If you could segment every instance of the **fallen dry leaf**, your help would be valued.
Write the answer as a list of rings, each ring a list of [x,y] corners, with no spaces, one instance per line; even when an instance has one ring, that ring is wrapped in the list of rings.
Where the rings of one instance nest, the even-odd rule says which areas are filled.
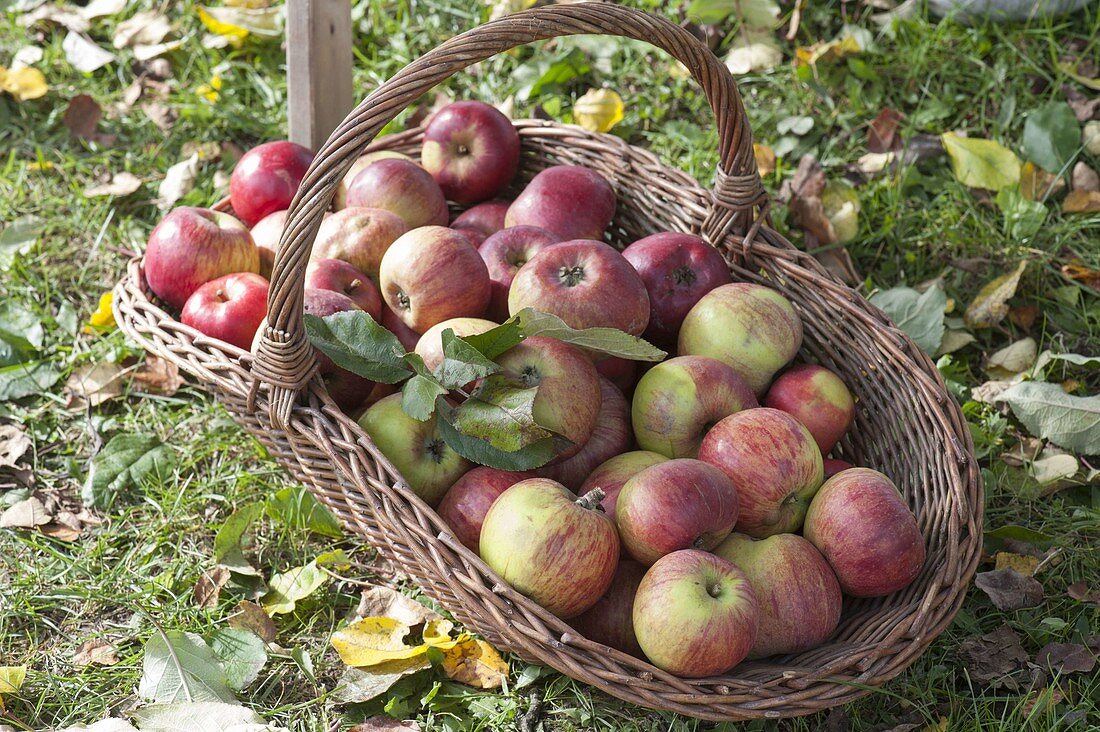
[[[66,383],[65,390],[68,397],[67,408],[72,409],[83,409],[97,406],[122,394],[121,376],[124,370],[118,365],[108,361],[79,367],[73,371]]]
[[[158,190],[159,197],[158,206],[162,209],[170,208],[185,195],[194,188],[198,172],[198,156],[194,154],[169,168]]]
[[[999,570],[1007,568],[1011,568],[1026,576],[1032,576],[1038,566],[1040,561],[1037,557],[1006,552],[998,552],[994,555],[995,569]]]
[[[761,177],[765,177],[769,176],[775,171],[777,158],[775,152],[769,145],[754,143],[753,148],[754,156],[758,171]]]
[[[990,376],[994,378],[1008,378],[1028,369],[1034,364],[1038,354],[1038,345],[1034,339],[1028,337],[1017,341],[995,352],[989,356],[986,369]]]
[[[229,618],[229,625],[234,628],[251,631],[267,643],[271,643],[275,641],[277,629],[270,615],[265,612],[261,606],[248,600],[237,603],[239,612]]]
[[[147,61],[182,48],[184,44],[184,40],[175,40],[154,44],[144,44],[133,46],[133,54],[136,60],[141,61]]]
[[[178,113],[174,110],[167,106],[158,102],[146,102],[141,105],[141,109],[150,120],[163,132],[169,132],[173,127],[178,117]]]
[[[1086,581],[1082,580],[1074,583],[1067,587],[1066,595],[1077,601],[1100,605],[1100,589],[1091,589]]]
[[[22,458],[32,446],[32,442],[25,432],[22,427],[10,424],[0,425],[0,469],[14,469],[19,470],[24,469],[19,464]]]
[[[1073,111],[1078,122],[1084,123],[1100,117],[1100,95],[1090,96],[1086,95],[1071,85],[1066,84],[1061,88],[1069,105]]]
[[[1023,669],[1030,657],[1022,646],[1020,636],[1005,623],[996,630],[987,634],[966,639],[959,645],[959,654],[971,679],[981,684],[997,688],[1019,689],[1023,680],[1014,677]]]
[[[1074,190],[1067,195],[1063,202],[1062,209],[1063,213],[1092,213],[1100,211],[1100,192],[1094,191],[1078,190]]]
[[[1048,706],[1056,705],[1064,701],[1065,697],[1061,690],[1056,687],[1050,688],[1046,689],[1032,689],[1028,697],[1025,701],[1021,708],[1021,712],[1024,718],[1031,718],[1034,713]]]
[[[85,139],[91,139],[95,134],[98,123],[102,115],[102,110],[99,104],[90,96],[86,94],[79,94],[71,99],[63,115],[63,122],[72,135]]]
[[[413,626],[442,618],[438,613],[393,589],[383,586],[370,586],[362,590],[360,601],[356,610],[356,615],[361,618],[372,617],[387,617],[407,626]]]
[[[425,656],[419,656],[414,658],[391,661],[375,665],[366,669],[351,667],[346,668],[337,685],[336,695],[339,701],[346,703],[359,703],[369,701],[383,694],[404,677],[432,667],[431,661]]]
[[[1048,197],[1058,195],[1065,190],[1065,181],[1060,177],[1054,175],[1040,168],[1033,163],[1029,161],[1021,165],[1020,179],[1019,183],[1021,195],[1028,201],[1042,201]]]
[[[1023,305],[1025,306],[1011,307],[1007,316],[1012,324],[1025,331],[1030,330],[1039,314],[1039,310],[1037,306],[1033,305]]]
[[[63,42],[62,47],[69,62],[76,70],[85,73],[91,73],[108,64],[117,60],[117,55],[101,47],[83,34],[70,30]]]
[[[152,355],[147,355],[144,363],[133,375],[134,381],[141,383],[148,391],[167,396],[175,394],[185,381],[180,375],[178,367],[174,362]]]
[[[55,3],[50,3],[38,7],[19,18],[19,24],[27,28],[42,23],[51,23],[63,26],[71,31],[79,33],[86,32],[90,27],[90,22],[79,9],[71,6],[65,6]]]
[[[196,605],[203,609],[210,609],[216,606],[221,590],[230,579],[231,573],[229,569],[222,565],[218,565],[211,569],[206,571],[195,584],[193,596]]]
[[[112,666],[119,662],[115,647],[106,641],[99,639],[90,639],[83,642],[74,655],[73,663],[78,666],[98,665],[103,666]]]
[[[22,46],[13,56],[10,71],[14,71],[33,66],[41,61],[44,55],[44,51],[41,47],[32,45]]]
[[[48,513],[40,498],[33,496],[9,506],[0,516],[0,528],[32,528],[49,523],[52,517]]]
[[[893,163],[897,155],[893,152],[885,152],[883,153],[868,153],[860,157],[854,165],[854,169],[869,176],[880,172]]]
[[[1090,673],[1096,666],[1096,655],[1088,648],[1081,644],[1063,643],[1049,643],[1037,653],[1035,660],[1036,664],[1059,674],[1078,673]]]
[[[50,522],[38,527],[40,532],[48,537],[69,543],[77,542],[81,535],[81,530],[56,522]]]
[[[811,155],[807,154],[802,157],[793,179],[784,188],[789,200],[788,204],[792,217],[793,223],[805,232],[807,249],[835,243],[836,235],[830,222],[825,215],[821,197],[825,189],[826,181],[824,171],[819,162]]]
[[[507,677],[509,668],[507,663],[494,648],[484,641],[471,638],[444,653],[442,667],[448,678],[479,689],[491,689],[500,688]]]
[[[90,20],[95,18],[116,15],[122,12],[126,6],[126,0],[92,0],[81,10],[81,14],[86,18]]]
[[[112,41],[113,46],[118,49],[145,44],[160,44],[171,31],[171,25],[166,16],[158,11],[143,11],[117,25]]]
[[[391,717],[382,715],[371,717],[349,729],[349,732],[418,732],[422,729],[416,720],[397,720]]]
[[[1022,275],[1026,269],[1027,263],[1022,260],[1013,272],[1001,276],[988,283],[982,288],[968,307],[964,314],[964,320],[970,328],[988,328],[992,327],[1001,321],[1009,311],[1008,301],[1015,293]]]
[[[891,108],[883,108],[869,126],[867,144],[868,150],[873,153],[885,153],[889,151],[899,152],[903,146],[900,138],[897,134],[897,129],[904,117],[901,113]]]
[[[1085,163],[1080,161],[1074,165],[1071,177],[1071,183],[1074,191],[1087,191],[1094,192],[1100,190],[1100,175]]]
[[[1081,283],[1087,287],[1100,291],[1100,271],[1087,268],[1075,260],[1062,266],[1061,270],[1063,274],[1073,280]]]
[[[1008,611],[1034,607],[1042,603],[1044,596],[1042,585],[1032,577],[1023,575],[1010,567],[976,574],[974,582],[976,586],[984,592],[999,610]]]
[[[87,187],[84,191],[84,196],[89,198],[102,196],[121,197],[129,195],[137,191],[142,186],[142,179],[126,171],[115,174],[108,182]]]

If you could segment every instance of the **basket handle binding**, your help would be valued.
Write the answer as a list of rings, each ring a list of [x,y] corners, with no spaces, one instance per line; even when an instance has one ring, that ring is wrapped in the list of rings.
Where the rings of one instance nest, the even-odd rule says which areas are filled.
[[[686,30],[664,18],[604,1],[536,8],[493,21],[452,38],[405,67],[366,98],[342,122],[317,153],[292,202],[274,265],[268,300],[268,319],[253,364],[252,404],[261,382],[270,386],[270,414],[274,427],[287,428],[294,404],[315,373],[316,362],[302,322],[305,272],[316,233],[338,185],[351,165],[382,128],[419,97],[464,68],[521,45],[562,36],[584,34],[619,36],[651,43],[683,63],[704,92],[717,121],[720,163],[715,175],[710,211],[703,225],[703,236],[715,243],[730,233],[744,234],[755,222],[757,212],[767,201],[752,151],[752,137],[734,77],[709,49]]]

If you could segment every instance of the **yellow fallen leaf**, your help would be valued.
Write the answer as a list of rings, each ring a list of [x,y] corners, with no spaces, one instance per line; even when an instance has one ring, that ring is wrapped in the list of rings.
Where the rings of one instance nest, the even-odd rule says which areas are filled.
[[[1062,209],[1063,213],[1094,213],[1100,211],[1100,192],[1095,191],[1075,190],[1069,193],[1063,202]]]
[[[88,322],[83,328],[83,332],[87,334],[100,333],[113,329],[116,325],[113,310],[113,292],[109,291],[102,294],[99,300],[97,308],[91,315]]]
[[[753,150],[756,163],[759,173],[762,177],[766,177],[770,175],[775,171],[776,165],[776,155],[773,149],[765,144],[753,143]]]
[[[201,21],[206,28],[213,33],[227,38],[234,47],[240,47],[244,40],[249,34],[248,29],[224,21],[216,17],[204,6],[198,6],[198,13]]]
[[[483,689],[492,689],[501,687],[508,674],[509,666],[496,650],[483,640],[469,638],[444,653],[442,667],[448,678],[473,687]]]
[[[23,684],[26,676],[26,665],[21,666],[0,666],[0,711],[4,710],[3,694],[9,694],[17,692]]]
[[[209,83],[201,85],[196,89],[196,93],[207,100],[208,102],[213,103],[217,101],[220,95],[219,93],[223,85],[223,81],[219,75],[216,74],[211,77]]]
[[[1100,290],[1100,271],[1091,269],[1083,265],[1080,261],[1076,259],[1062,266],[1061,270],[1064,275],[1089,287],[1095,290]]]
[[[206,28],[213,33],[226,38],[234,47],[239,47],[245,38],[251,34],[264,38],[276,38],[282,34],[282,6],[253,8],[241,6],[235,7],[221,7],[199,6],[198,11],[200,19]]]
[[[1039,558],[1007,552],[997,552],[994,556],[996,570],[1010,568],[1026,576],[1032,576],[1039,563]]]
[[[1061,192],[1065,187],[1064,179],[1055,176],[1040,168],[1029,160],[1021,166],[1019,183],[1021,195],[1027,200],[1032,201],[1043,200],[1049,195],[1055,195]]]
[[[1021,262],[1013,272],[1001,276],[988,283],[982,288],[968,307],[964,314],[964,321],[970,328],[988,328],[992,327],[1002,320],[1009,310],[1007,302],[1015,293],[1021,277],[1027,266],[1027,262]]]
[[[427,622],[422,635],[423,643],[414,646],[406,644],[405,639],[411,630],[409,626],[389,617],[365,617],[332,634],[330,642],[345,664],[356,667],[367,667],[390,661],[413,658],[425,653],[432,647],[445,651],[463,641],[467,636],[451,639],[448,634],[453,627],[452,622],[442,619]]]
[[[26,67],[10,70],[0,66],[0,90],[7,92],[18,102],[28,101],[42,97],[47,93],[49,88],[43,73],[37,69],[30,67]]]
[[[573,111],[574,121],[586,129],[597,132],[607,132],[623,119],[624,107],[623,101],[618,93],[610,89],[589,89],[574,105]]]
[[[1057,62],[1057,67],[1060,71],[1068,76],[1075,81],[1093,90],[1100,91],[1100,78],[1090,78],[1078,73],[1077,68],[1075,63],[1070,61]]]
[[[850,35],[826,42],[819,42],[807,47],[800,47],[795,49],[795,60],[796,66],[809,65],[815,65],[820,61],[835,60],[859,53],[862,49],[857,39]]]
[[[271,0],[225,0],[225,6],[254,9],[266,8],[271,5]]]
[[[941,140],[951,160],[954,176],[963,184],[970,187],[997,191],[1019,183],[1021,172],[1021,163],[1013,152],[994,140],[964,137],[953,132],[941,134]]]

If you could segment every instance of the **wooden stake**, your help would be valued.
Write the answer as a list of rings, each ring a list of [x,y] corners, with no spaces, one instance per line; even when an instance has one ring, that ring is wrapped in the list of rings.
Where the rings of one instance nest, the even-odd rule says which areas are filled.
[[[287,0],[287,63],[289,106],[289,136],[291,140],[316,151],[352,108],[352,37],[351,8],[349,0]]]

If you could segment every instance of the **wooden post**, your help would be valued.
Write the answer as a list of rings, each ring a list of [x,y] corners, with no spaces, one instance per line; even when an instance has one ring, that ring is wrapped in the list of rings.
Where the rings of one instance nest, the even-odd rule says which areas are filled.
[[[350,0],[287,0],[287,62],[289,109],[289,139],[316,151],[353,107],[352,86],[352,29]]]

